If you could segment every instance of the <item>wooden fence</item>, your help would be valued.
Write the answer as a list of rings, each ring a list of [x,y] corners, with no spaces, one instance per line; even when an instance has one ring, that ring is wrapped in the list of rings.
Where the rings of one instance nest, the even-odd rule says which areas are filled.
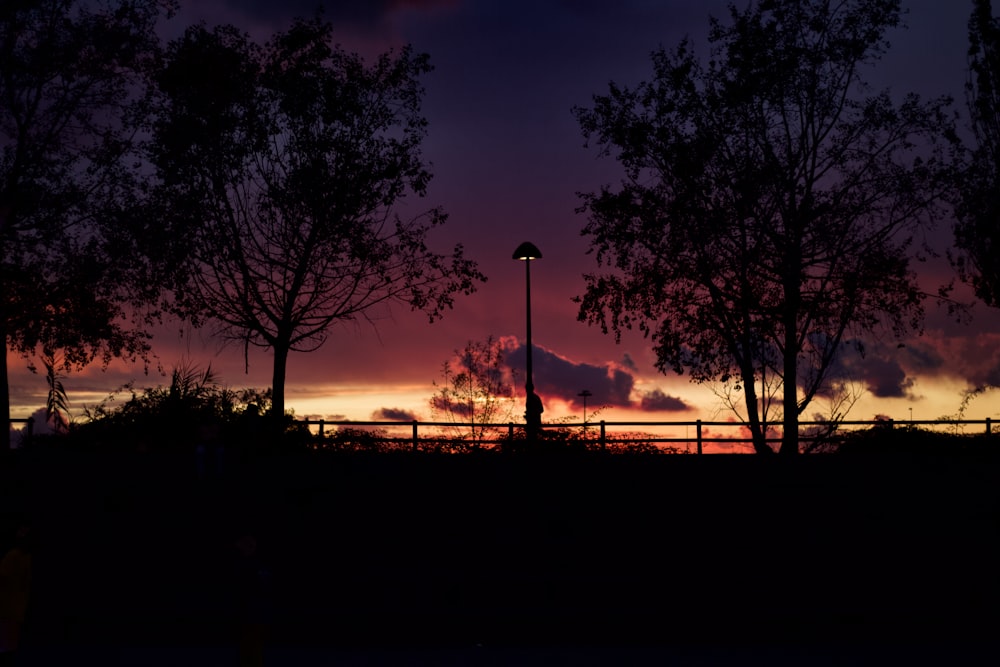
[[[729,421],[602,421],[596,422],[542,424],[542,433],[574,433],[573,440],[593,442],[595,447],[606,450],[609,443],[645,442],[660,446],[676,447],[680,445],[694,446],[694,453],[704,454],[706,445],[749,445],[753,442],[749,434],[725,437],[712,433],[712,429],[747,429],[743,423]],[[423,444],[440,441],[459,431],[489,433],[493,437],[477,439],[482,444],[496,446],[504,440],[514,440],[524,429],[524,424],[506,423],[491,423],[481,424],[446,422],[396,421],[347,421],[301,420],[297,422],[317,429],[315,433],[321,437],[332,435],[327,429],[382,430],[383,434],[375,432],[374,436],[397,443],[408,443],[414,452],[421,450]],[[800,422],[800,442],[813,442],[842,436],[851,431],[862,428],[905,429],[926,428],[933,430],[949,428],[962,433],[967,426],[976,426],[978,432],[991,435],[993,420],[988,418],[984,420],[916,420],[822,421]],[[685,428],[685,435],[658,436],[655,431],[665,429]],[[397,433],[408,428],[408,435],[388,435],[390,429]],[[767,442],[781,442],[780,435],[767,437]],[[769,432],[781,427],[780,422],[768,425]]]

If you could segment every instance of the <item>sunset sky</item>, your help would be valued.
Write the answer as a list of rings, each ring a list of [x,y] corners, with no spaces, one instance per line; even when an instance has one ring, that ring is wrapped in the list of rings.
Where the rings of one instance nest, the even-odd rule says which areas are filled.
[[[631,86],[651,76],[650,52],[690,34],[699,53],[707,56],[708,14],[723,16],[726,3],[719,0],[494,0],[350,0],[324,3],[343,46],[368,56],[408,43],[429,55],[436,70],[425,78],[424,112],[430,123],[424,152],[435,178],[421,207],[443,206],[451,219],[431,240],[441,251],[460,241],[490,279],[475,295],[463,298],[436,324],[401,308],[379,314],[375,327],[362,323],[336,328],[326,345],[315,353],[291,355],[287,380],[287,403],[301,417],[335,419],[432,418],[428,403],[443,362],[468,341],[494,337],[512,341],[511,361],[523,365],[524,317],[524,265],[511,259],[514,248],[526,239],[536,244],[545,257],[531,264],[535,385],[546,406],[545,419],[582,415],[577,394],[589,389],[588,408],[606,406],[599,417],[608,420],[725,420],[729,415],[709,388],[691,384],[687,377],[657,373],[649,342],[634,334],[620,343],[579,321],[573,298],[584,291],[583,274],[597,267],[580,232],[584,224],[577,194],[619,180],[619,165],[587,148],[570,110],[607,91],[609,81]],[[925,332],[899,348],[894,340],[869,345],[866,358],[848,364],[869,390],[849,416],[868,420],[878,413],[902,419],[931,419],[957,412],[964,388],[983,382],[1000,383],[1000,352],[997,345],[1000,312],[977,305],[970,324],[957,323],[929,302]],[[966,25],[972,1],[906,0],[909,29],[892,34],[893,49],[868,79],[876,87],[931,96],[951,94],[964,118]],[[225,385],[263,387],[270,384],[270,354],[252,351],[245,374],[241,348],[220,349],[208,334],[170,322],[155,337],[154,350],[165,371],[180,363],[211,365]],[[191,22],[235,23],[262,41],[295,16],[311,16],[317,0],[187,0],[181,13],[164,27],[165,36],[177,35]],[[75,417],[129,379],[141,388],[166,382],[154,364],[148,376],[141,367],[116,363],[104,372],[96,365],[64,381]],[[13,416],[22,418],[44,405],[45,379],[27,372],[25,360],[11,356]],[[953,276],[943,258],[918,266],[929,292]],[[998,417],[995,394],[973,401],[966,418]],[[944,253],[951,241],[950,220],[943,220],[933,243]]]

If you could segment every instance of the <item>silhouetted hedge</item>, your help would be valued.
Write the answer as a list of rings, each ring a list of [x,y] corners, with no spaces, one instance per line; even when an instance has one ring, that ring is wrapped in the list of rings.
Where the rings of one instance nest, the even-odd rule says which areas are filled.
[[[950,433],[919,428],[892,428],[888,424],[875,426],[865,430],[847,434],[837,449],[838,453],[848,455],[885,454],[962,455],[995,455],[1000,449],[1000,435]]]

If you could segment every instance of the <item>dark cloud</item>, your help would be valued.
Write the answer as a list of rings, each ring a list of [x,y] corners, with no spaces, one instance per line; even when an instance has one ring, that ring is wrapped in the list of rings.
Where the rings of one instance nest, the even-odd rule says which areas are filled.
[[[910,397],[917,376],[932,376],[957,372],[953,363],[951,368],[938,346],[925,340],[908,340],[905,344],[889,341],[868,346],[863,356],[853,349],[840,356],[838,379],[849,378],[862,379],[874,396],[884,398],[895,398]]]
[[[544,398],[557,398],[575,405],[582,405],[582,397],[577,396],[583,389],[592,392],[587,404],[591,406],[630,406],[634,379],[632,374],[614,364],[600,365],[573,362],[535,344],[533,348],[533,373],[536,392]],[[507,363],[516,369],[524,369],[526,360],[525,349],[523,345],[507,354]]]
[[[870,390],[876,397],[887,398],[898,398],[907,397],[914,384],[914,380],[908,377],[905,371],[897,361],[883,358],[875,358],[869,355],[864,361],[862,369],[864,380]]]
[[[991,332],[967,337],[963,339],[954,340],[952,345],[947,347],[951,364],[947,371],[951,374],[964,378],[973,386],[989,385],[1000,386],[1000,336]]]
[[[857,381],[861,381],[864,376],[864,368],[865,358],[859,351],[854,341],[849,341],[840,348],[839,353],[830,362],[826,371],[823,385],[816,392],[817,396],[829,398],[836,394],[845,386]],[[804,373],[804,368],[799,370]]]
[[[913,375],[923,373],[933,373],[942,366],[943,360],[936,350],[926,345],[903,346],[895,343],[880,343],[859,346],[855,341],[848,341],[841,349],[839,354],[831,363],[826,373],[824,386],[817,392],[818,396],[829,398],[846,385],[861,381],[876,398],[895,398],[910,397],[915,382]]]
[[[921,373],[928,373],[933,374],[945,368],[946,363],[940,352],[930,345],[918,342],[913,342],[905,344],[905,347],[899,348],[903,354],[908,369]]]
[[[682,399],[665,394],[661,389],[655,389],[644,394],[641,398],[639,405],[640,409],[644,411],[655,412],[663,411],[670,412],[678,412],[688,410],[689,407]]]
[[[417,420],[417,416],[412,412],[407,410],[395,408],[387,408],[383,407],[372,413],[372,421],[380,420],[389,421],[410,421]]]
[[[629,353],[624,353],[622,361],[622,365],[629,370],[633,372],[637,372],[639,368]]]
[[[463,417],[467,417],[473,413],[473,408],[466,402],[453,400],[445,396],[437,395],[431,399],[430,403],[432,410],[443,414]]]
[[[317,422],[319,421],[332,422],[351,421],[346,415],[340,414],[326,415],[312,414],[301,415],[301,420]]]
[[[1000,366],[994,362],[986,367],[980,367],[974,372],[969,374],[968,378],[971,385],[978,386],[1000,386]]]

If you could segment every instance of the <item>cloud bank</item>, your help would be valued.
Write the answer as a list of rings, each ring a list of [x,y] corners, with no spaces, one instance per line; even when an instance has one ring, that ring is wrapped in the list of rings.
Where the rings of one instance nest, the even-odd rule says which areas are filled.
[[[658,388],[643,394],[635,390],[635,364],[627,357],[624,363],[609,362],[600,365],[583,362],[575,362],[546,348],[534,345],[532,358],[535,390],[544,399],[558,399],[575,407],[583,405],[583,398],[579,394],[585,390],[591,392],[587,399],[588,406],[596,408],[602,406],[624,408],[653,412],[676,412],[686,410],[690,408],[682,399],[667,395]],[[505,361],[515,369],[524,369],[526,364],[526,348],[522,344],[508,353]]]

